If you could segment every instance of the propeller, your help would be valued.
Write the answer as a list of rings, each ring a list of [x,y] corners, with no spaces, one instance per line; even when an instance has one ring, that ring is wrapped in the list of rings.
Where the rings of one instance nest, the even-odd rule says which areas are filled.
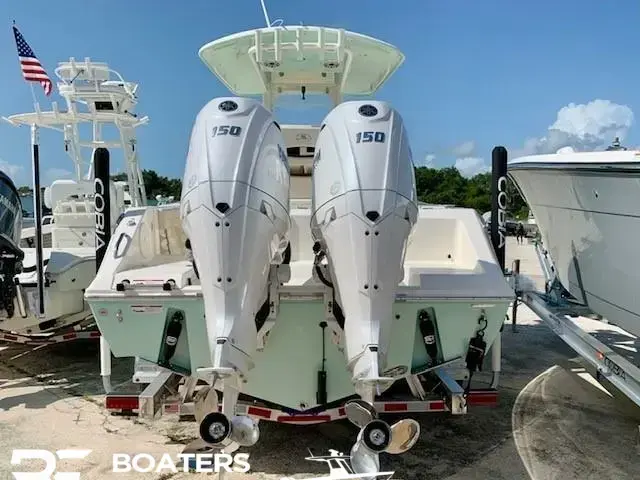
[[[196,421],[200,424],[209,412],[218,412],[218,394],[214,387],[212,387],[200,389],[194,396],[194,414]]]
[[[244,447],[249,447],[255,445],[259,439],[260,435],[258,424],[255,420],[248,416],[234,416],[231,421],[231,439],[235,442]]]
[[[211,412],[205,416],[200,424],[199,431],[201,437],[203,441],[211,445],[222,445],[226,446],[233,442],[244,447],[249,447],[255,445],[259,439],[259,428],[257,422],[248,416],[233,416],[230,421],[225,415],[220,412]]]
[[[234,416],[229,420],[225,415],[218,411],[218,394],[214,387],[208,389],[204,389],[198,392],[194,398],[195,406],[195,414],[196,420],[199,424],[199,431],[202,441],[211,446],[228,447],[234,442],[241,446],[247,447],[252,446],[259,440],[259,428],[257,422],[248,416]]]
[[[392,454],[399,454],[404,453],[414,446],[419,437],[420,429],[418,422],[412,419],[402,419],[391,426],[378,418],[378,413],[372,405],[361,399],[349,401],[345,406],[345,412],[348,419],[360,429],[357,439],[350,452],[350,462],[354,473],[365,475],[378,473],[380,469],[379,453],[385,452]]]
[[[345,412],[347,417],[352,423],[362,429],[369,422],[378,417],[377,411],[375,409],[371,404],[361,399],[356,399],[345,403]]]

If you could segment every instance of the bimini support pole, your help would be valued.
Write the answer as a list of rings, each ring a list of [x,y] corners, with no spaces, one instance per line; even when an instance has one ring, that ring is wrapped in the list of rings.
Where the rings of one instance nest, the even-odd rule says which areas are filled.
[[[35,124],[31,124],[32,161],[33,184],[34,194],[35,232],[36,261],[38,301],[36,307],[36,315],[40,317],[45,317],[44,296],[44,268],[42,239],[42,206],[40,180],[39,149],[39,127]]]
[[[491,239],[497,260],[504,275],[505,272],[506,223],[506,213],[508,201],[507,194],[507,162],[508,156],[506,148],[502,146],[496,146],[492,152],[492,186],[491,209]],[[491,388],[496,389],[498,385],[501,368],[501,359],[502,351],[501,346],[502,334],[504,323],[499,333],[491,346],[491,367],[493,375],[491,384]]]
[[[110,167],[109,151],[105,148],[96,148],[93,153],[94,189],[95,221],[96,245],[96,274],[99,270],[107,249],[111,235],[110,188],[110,182],[109,171]],[[107,394],[112,391],[111,376],[111,351],[109,345],[103,334],[100,338],[100,367],[104,390]]]

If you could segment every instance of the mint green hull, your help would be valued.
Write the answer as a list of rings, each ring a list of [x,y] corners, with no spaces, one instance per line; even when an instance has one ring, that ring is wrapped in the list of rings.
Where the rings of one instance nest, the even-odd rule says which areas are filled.
[[[91,306],[100,329],[116,357],[138,357],[164,366],[184,375],[195,374],[197,368],[212,366],[204,319],[204,305],[201,299],[179,298],[146,300],[142,300],[135,306],[130,301],[92,301]],[[435,300],[431,302],[399,301],[395,303],[391,341],[386,364],[387,374],[400,377],[405,373],[422,371],[465,356],[470,340],[480,326],[478,320],[483,309],[488,323],[483,337],[490,346],[503,323],[509,302],[505,300],[486,300],[456,299],[452,300]],[[278,317],[267,339],[265,348],[254,355],[255,366],[250,372],[243,390],[247,395],[290,408],[304,410],[316,406],[317,373],[322,367],[322,329],[318,326],[326,314],[322,301],[286,301],[281,301]],[[331,330],[327,328],[325,332],[325,368],[327,372],[327,401],[332,402],[355,394],[344,355],[333,342]],[[423,309],[431,310],[437,328],[438,357],[435,362],[430,359],[418,327],[417,312]],[[185,321],[174,353],[168,364],[161,361],[168,317],[176,310],[183,310]]]

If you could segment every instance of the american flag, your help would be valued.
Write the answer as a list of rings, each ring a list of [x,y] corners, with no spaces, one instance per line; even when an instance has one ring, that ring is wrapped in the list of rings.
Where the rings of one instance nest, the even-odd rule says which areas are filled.
[[[26,81],[30,81],[39,82],[43,88],[46,96],[50,95],[52,91],[53,86],[52,82],[31,48],[22,36],[14,24],[13,29],[14,34],[23,76]]]

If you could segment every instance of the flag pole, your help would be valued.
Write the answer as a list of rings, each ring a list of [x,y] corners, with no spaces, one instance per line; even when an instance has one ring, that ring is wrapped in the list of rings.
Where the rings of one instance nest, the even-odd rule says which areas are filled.
[[[37,124],[33,123],[31,127],[32,163],[34,198],[35,230],[36,263],[38,298],[38,312],[39,316],[44,316],[45,312],[44,305],[44,283],[42,237],[42,210],[41,199],[40,176],[39,151],[39,129]]]
[[[34,110],[37,114],[40,111],[39,104],[37,101],[36,96],[34,89],[33,83],[29,83],[34,109]]]
[[[35,232],[36,248],[36,262],[38,297],[37,316],[43,317],[45,313],[44,302],[44,273],[42,223],[42,205],[40,181],[39,136],[39,127],[37,122],[39,118],[40,110],[32,84],[30,83],[36,118],[31,125],[32,165],[34,196]],[[27,82],[37,82],[41,84],[47,96],[51,94],[53,87],[53,83],[33,51],[17,28],[14,19],[12,29],[13,31],[23,76]]]
[[[33,183],[33,197],[35,229],[36,266],[38,302],[36,316],[45,317],[44,294],[44,270],[43,247],[42,216],[42,205],[40,175],[39,146],[39,126],[35,123],[31,123],[31,130],[32,167]],[[37,100],[33,84],[31,81],[29,84],[35,113],[39,115],[40,109]],[[12,24],[15,26],[15,19]]]

